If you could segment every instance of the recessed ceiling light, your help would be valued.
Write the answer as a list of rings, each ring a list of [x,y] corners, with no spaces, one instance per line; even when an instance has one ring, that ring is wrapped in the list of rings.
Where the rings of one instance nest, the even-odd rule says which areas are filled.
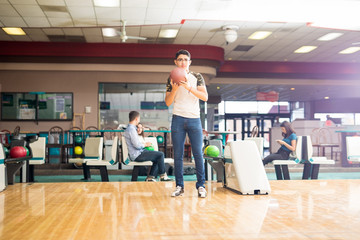
[[[98,7],[119,7],[120,5],[120,4],[119,0],[94,0],[94,5]]]
[[[160,31],[159,36],[161,38],[175,38],[178,32],[178,30],[176,29],[164,29]]]
[[[291,91],[294,91],[296,89],[294,88],[290,88]]]
[[[298,49],[293,52],[295,53],[307,53],[312,51],[318,47],[316,46],[303,46]]]
[[[325,96],[324,99],[329,99],[331,97]]]
[[[343,33],[329,33],[325,35],[324,35],[321,37],[316,40],[323,41],[328,41],[333,40],[343,35]]]
[[[113,28],[102,28],[102,30],[103,36],[108,37],[114,37],[118,35],[117,32],[117,30]]]
[[[248,37],[248,39],[259,40],[267,38],[268,36],[272,34],[272,32],[268,31],[257,31],[255,32],[251,35]]]
[[[26,33],[21,29],[23,28],[9,27],[3,27],[2,29],[9,35],[26,35]]]
[[[351,54],[356,52],[360,50],[360,47],[350,47],[348,48],[343,50],[338,53],[340,54]]]

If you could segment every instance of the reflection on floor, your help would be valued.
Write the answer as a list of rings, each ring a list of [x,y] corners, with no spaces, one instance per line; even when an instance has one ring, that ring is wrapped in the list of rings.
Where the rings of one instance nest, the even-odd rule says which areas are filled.
[[[221,183],[207,182],[208,197],[204,199],[198,198],[194,182],[185,182],[185,194],[181,197],[171,199],[170,195],[175,186],[173,182],[148,183],[144,182],[92,182],[15,184],[0,193],[0,239],[195,239],[359,239],[360,233],[360,180],[292,180],[288,181],[270,181],[272,191],[270,195],[239,195],[222,187]]]

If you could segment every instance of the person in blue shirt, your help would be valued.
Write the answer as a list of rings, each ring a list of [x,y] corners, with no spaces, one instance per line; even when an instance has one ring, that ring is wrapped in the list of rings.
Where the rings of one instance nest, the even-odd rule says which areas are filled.
[[[164,153],[159,151],[150,151],[145,149],[145,147],[150,147],[152,143],[148,142],[142,143],[139,138],[137,127],[140,122],[140,113],[136,111],[131,111],[129,114],[129,123],[124,133],[125,140],[127,145],[130,160],[140,162],[149,161],[153,162],[150,172],[145,181],[149,181],[156,182],[155,173],[158,171],[160,175],[160,181],[173,181],[173,179],[169,178],[166,173],[165,170],[164,157]]]
[[[288,160],[291,152],[295,151],[296,147],[297,136],[290,123],[286,121],[285,121],[281,123],[280,128],[281,126],[282,136],[285,137],[281,140],[277,140],[277,141],[281,146],[276,153],[268,155],[268,156],[263,159],[263,164],[265,165],[273,161],[274,160]]]

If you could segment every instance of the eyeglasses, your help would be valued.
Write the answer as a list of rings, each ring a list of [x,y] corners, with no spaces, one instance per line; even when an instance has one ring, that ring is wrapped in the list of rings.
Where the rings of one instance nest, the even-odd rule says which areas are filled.
[[[180,59],[176,59],[176,61],[181,62],[185,61],[183,62],[189,62],[190,60],[191,59],[187,59],[179,58]]]

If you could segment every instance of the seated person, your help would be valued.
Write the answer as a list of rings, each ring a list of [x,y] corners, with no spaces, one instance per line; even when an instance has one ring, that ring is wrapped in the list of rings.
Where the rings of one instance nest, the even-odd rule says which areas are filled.
[[[129,114],[129,123],[124,133],[124,135],[128,149],[129,153],[129,157],[131,161],[143,162],[146,161],[152,161],[153,163],[152,167],[151,167],[149,176],[147,177],[145,181],[151,181],[156,182],[155,173],[158,171],[160,175],[160,181],[173,181],[173,179],[169,178],[166,173],[165,170],[164,157],[164,153],[159,151],[149,151],[144,148],[151,146],[151,142],[145,142],[145,144],[141,143],[137,131],[137,126],[140,121],[140,116],[139,112],[135,111],[131,111]]]
[[[268,155],[268,156],[263,159],[263,164],[265,165],[273,161],[274,160],[288,160],[291,152],[295,151],[296,147],[296,143],[297,137],[294,131],[289,122],[285,121],[281,123],[280,128],[281,126],[282,136],[285,138],[281,140],[277,140],[277,141],[281,146],[276,153]]]

